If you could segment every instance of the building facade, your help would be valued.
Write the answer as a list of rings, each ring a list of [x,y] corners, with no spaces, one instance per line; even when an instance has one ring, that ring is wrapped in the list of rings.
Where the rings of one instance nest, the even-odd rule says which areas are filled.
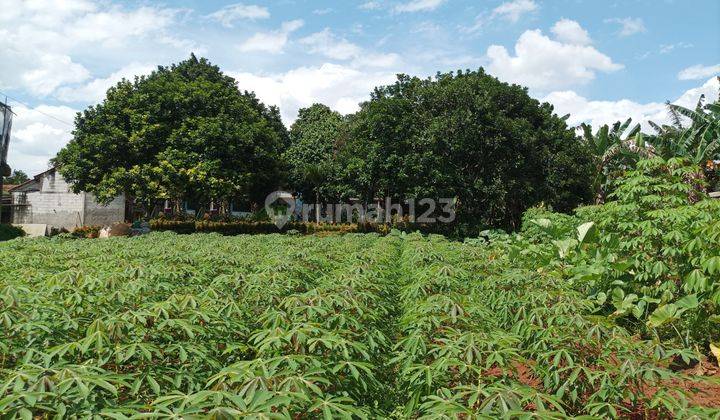
[[[64,229],[71,230],[76,227],[93,225],[104,226],[125,221],[125,200],[124,195],[119,196],[106,205],[101,204],[96,201],[94,195],[86,192],[73,193],[69,185],[55,168],[52,168],[11,189],[12,199],[12,223],[17,224],[46,224],[50,228]]]

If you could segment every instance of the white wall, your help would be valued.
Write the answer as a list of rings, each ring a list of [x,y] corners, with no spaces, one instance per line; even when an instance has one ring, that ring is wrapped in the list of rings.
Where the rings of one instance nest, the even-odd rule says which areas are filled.
[[[93,194],[89,193],[83,193],[84,195],[85,206],[84,213],[84,225],[92,225],[107,226],[117,222],[123,222],[125,214],[125,203],[124,194],[117,197],[111,202],[106,205],[99,204],[95,199]]]
[[[70,230],[76,227],[86,225],[99,225],[104,226],[124,221],[125,201],[122,195],[118,197],[106,206],[97,203],[92,194],[83,192],[76,194],[70,191],[70,185],[57,172],[53,171],[46,174],[40,181],[40,191],[13,192],[13,204],[27,204],[23,206],[14,206],[13,223],[25,223],[46,224],[56,228],[64,228]]]

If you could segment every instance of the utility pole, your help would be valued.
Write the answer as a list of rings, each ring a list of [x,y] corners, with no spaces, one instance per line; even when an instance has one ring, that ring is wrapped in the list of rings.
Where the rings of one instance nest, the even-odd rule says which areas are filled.
[[[2,118],[0,121],[0,195],[0,223],[2,219],[2,213],[3,207],[2,203],[4,194],[3,187],[6,168],[9,170],[9,166],[7,164],[7,157],[9,146],[13,112],[7,103],[7,96],[4,103],[0,103],[0,109]]]

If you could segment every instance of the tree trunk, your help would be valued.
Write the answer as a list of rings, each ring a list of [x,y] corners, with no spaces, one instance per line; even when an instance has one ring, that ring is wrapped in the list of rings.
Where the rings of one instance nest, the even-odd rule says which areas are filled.
[[[316,190],[315,210],[316,216],[316,223],[319,224],[320,222],[320,212],[319,195],[319,191]]]
[[[701,200],[706,193],[707,192],[705,187],[706,181],[705,169],[701,167],[699,171],[689,174],[685,178],[685,182],[689,184],[690,188],[688,195],[688,200],[693,204]]]

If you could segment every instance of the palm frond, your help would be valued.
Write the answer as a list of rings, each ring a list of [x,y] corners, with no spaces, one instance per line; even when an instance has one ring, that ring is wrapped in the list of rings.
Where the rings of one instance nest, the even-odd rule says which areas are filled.
[[[652,121],[648,121],[648,124],[655,130],[657,134],[660,134],[664,132],[664,128]]]
[[[681,129],[685,126],[683,126],[681,118],[678,112],[668,100],[666,103],[667,110],[668,108],[668,113],[674,127],[678,129]]]

